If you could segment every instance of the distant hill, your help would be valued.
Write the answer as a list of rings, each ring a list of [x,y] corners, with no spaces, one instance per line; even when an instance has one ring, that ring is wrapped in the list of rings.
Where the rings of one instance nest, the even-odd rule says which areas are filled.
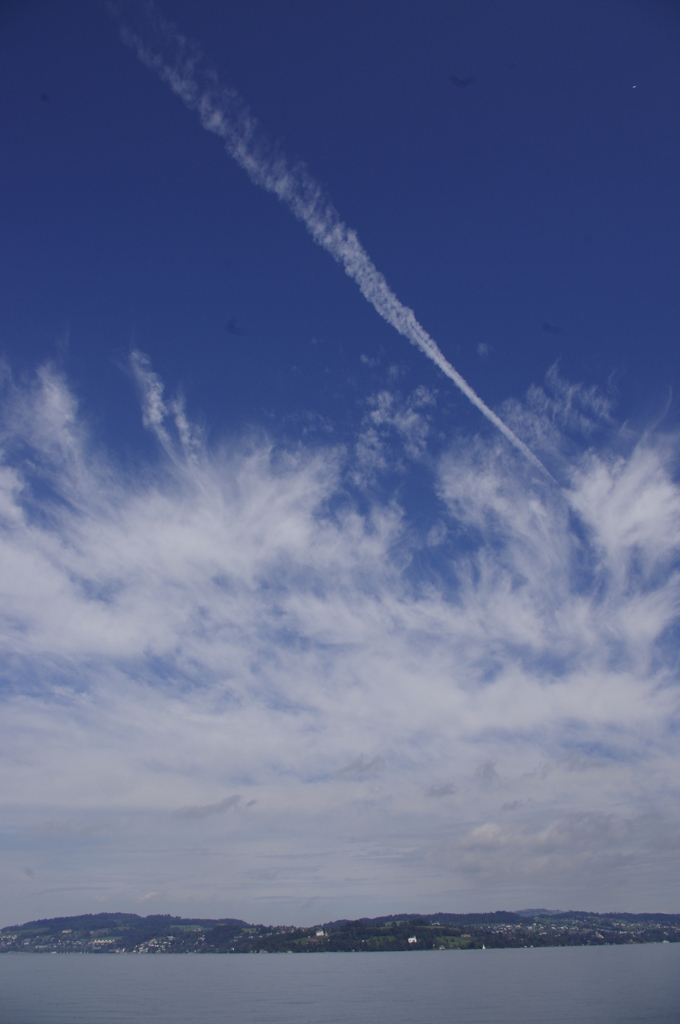
[[[563,912],[541,909],[516,912],[412,914],[334,921],[311,928],[253,925],[239,919],[180,918],[169,915],[142,916],[123,913],[102,913],[38,920],[0,930],[0,952],[178,953],[358,952],[486,949],[509,947],[585,945],[661,942],[680,942],[680,914]]]
[[[151,915],[144,917],[130,913],[104,913],[38,920],[4,929],[0,933],[10,930],[21,929],[33,930],[38,929],[45,930],[49,933],[55,933],[65,929],[77,930],[90,929],[100,930],[105,929],[121,930],[138,928],[147,929],[164,928],[174,926],[194,926],[211,927],[219,923],[244,928],[249,927],[248,923],[239,919],[185,919],[169,915]]]
[[[520,910],[516,912],[520,917],[544,917],[553,916],[562,912],[558,910],[551,910],[544,908],[534,908],[532,909],[528,909]]]

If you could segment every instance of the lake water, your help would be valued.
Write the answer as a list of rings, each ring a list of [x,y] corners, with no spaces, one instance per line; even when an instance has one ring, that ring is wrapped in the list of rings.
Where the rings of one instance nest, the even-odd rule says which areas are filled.
[[[656,945],[404,953],[274,955],[90,955],[8,954],[0,956],[0,1024],[226,1024],[440,1024],[533,1024],[680,1024],[680,944]]]

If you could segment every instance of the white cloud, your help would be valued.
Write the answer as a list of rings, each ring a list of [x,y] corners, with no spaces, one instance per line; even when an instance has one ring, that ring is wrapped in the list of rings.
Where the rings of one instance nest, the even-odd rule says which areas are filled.
[[[431,409],[436,405],[436,395],[426,387],[421,386],[405,399],[398,392],[385,389],[370,398],[362,427],[355,446],[356,462],[353,478],[358,484],[369,482],[375,474],[388,469],[401,468],[401,461],[394,458],[394,439],[396,435],[402,452],[411,459],[418,460],[426,456],[427,439],[430,432]]]
[[[680,896],[672,852],[679,829],[677,639],[680,490],[675,479],[675,438],[648,436],[635,444],[611,426],[611,412],[588,392],[573,417],[576,390],[555,389],[549,408],[533,397],[514,414],[547,439],[565,489],[539,479],[501,440],[460,439],[437,461],[428,451],[432,396],[422,391],[404,402],[388,391],[377,395],[366,415],[386,465],[409,453],[434,472],[433,519],[421,528],[389,496],[352,499],[350,481],[362,480],[361,458],[335,447],[291,450],[252,438],[208,449],[178,401],[169,401],[147,361],[134,356],[145,422],[163,447],[158,463],[123,472],[92,439],[64,378],[45,367],[28,386],[5,381],[0,480],[0,629],[3,671],[0,794],[11,849],[1,870],[16,899],[5,910],[11,919],[87,908],[99,899],[121,906],[162,891],[168,911],[307,920],[301,901],[315,891],[314,918],[403,910],[563,904],[574,894],[590,905],[672,910]]]

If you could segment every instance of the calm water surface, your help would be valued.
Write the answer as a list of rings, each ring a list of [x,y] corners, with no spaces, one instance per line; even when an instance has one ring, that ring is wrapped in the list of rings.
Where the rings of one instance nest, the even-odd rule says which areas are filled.
[[[680,944],[635,946],[401,953],[280,955],[73,955],[7,954],[0,956],[0,1024],[237,1024],[432,1024],[449,1021],[458,1024],[592,1024],[680,1024]]]

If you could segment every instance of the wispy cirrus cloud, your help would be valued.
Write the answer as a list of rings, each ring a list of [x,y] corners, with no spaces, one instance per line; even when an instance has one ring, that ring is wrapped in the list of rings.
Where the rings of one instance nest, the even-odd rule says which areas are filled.
[[[378,392],[363,429],[378,429],[386,472],[407,450],[430,480],[429,517],[412,518],[393,495],[374,485],[362,492],[361,451],[315,443],[290,445],[252,436],[209,447],[142,355],[132,356],[146,425],[159,439],[157,462],[123,471],[91,435],[65,378],[47,366],[26,384],[5,377],[0,476],[0,629],[3,669],[0,798],[14,847],[2,868],[21,900],[66,910],[53,893],[94,890],[118,902],[161,890],[180,909],[261,917],[262,899],[293,915],[309,885],[325,895],[316,916],[391,910],[409,893],[410,908],[517,904],[560,905],[570,893],[599,905],[669,908],[678,891],[672,851],[679,831],[677,631],[679,590],[680,504],[674,436],[623,436],[605,403],[553,377],[510,412],[518,430],[533,431],[560,466],[564,491],[542,481],[494,439],[460,438],[442,453],[429,447],[430,398]],[[53,858],[40,831],[46,820],[69,823],[50,830],[51,843],[69,848],[69,857]]]

